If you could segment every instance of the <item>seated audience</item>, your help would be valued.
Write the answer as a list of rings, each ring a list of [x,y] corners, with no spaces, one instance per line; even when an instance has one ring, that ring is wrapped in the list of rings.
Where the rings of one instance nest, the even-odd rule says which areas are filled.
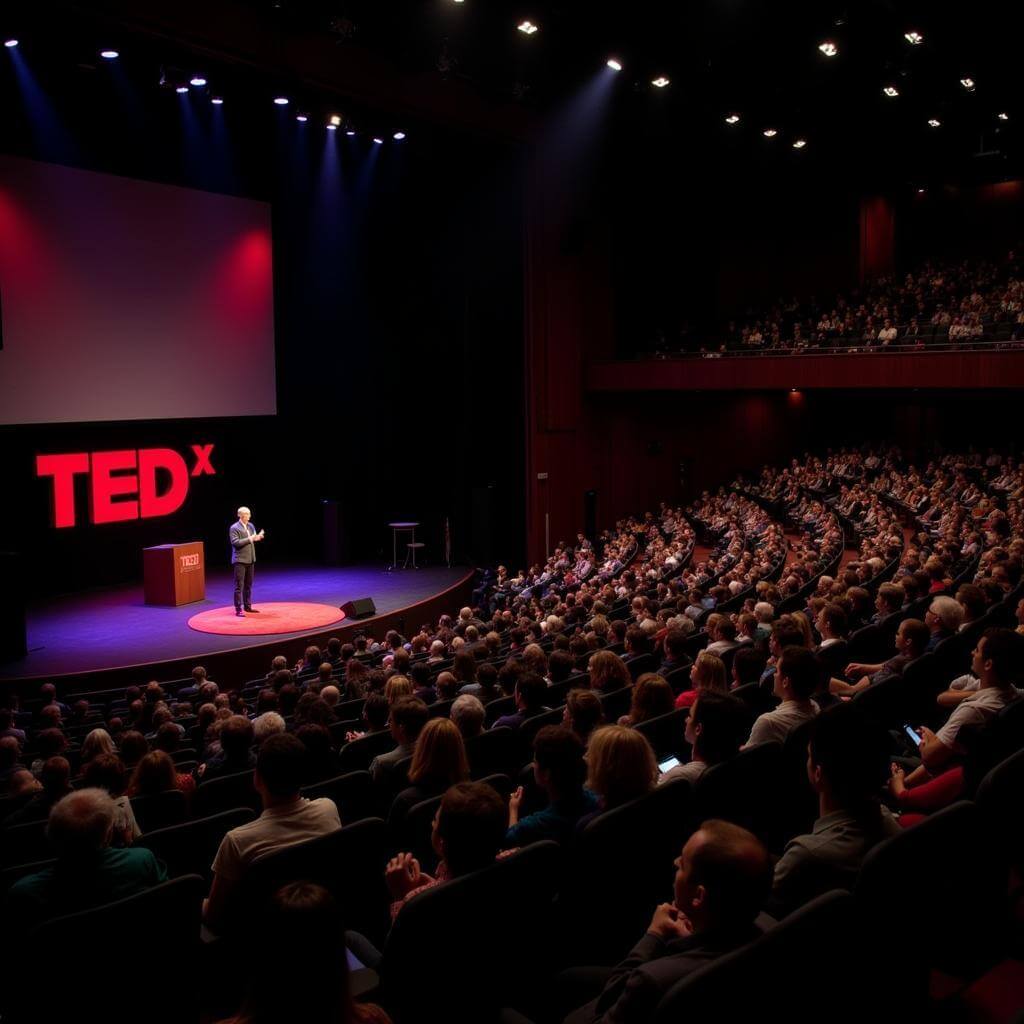
[[[17,929],[23,934],[44,921],[131,896],[167,880],[166,870],[150,850],[139,848],[113,849],[111,843],[115,817],[114,800],[102,789],[84,788],[65,796],[54,805],[49,816],[47,836],[56,859],[54,864],[16,881],[9,891],[6,904],[7,927]]]
[[[253,783],[262,800],[263,812],[257,819],[228,831],[221,842],[212,866],[213,879],[209,895],[203,906],[204,921],[215,931],[223,927],[227,920],[232,896],[244,878],[246,870],[260,857],[281,849],[341,829],[341,824],[335,802],[326,798],[309,800],[300,796],[299,791],[304,781],[306,755],[301,741],[289,734],[271,736],[258,751]]]
[[[691,688],[679,694],[674,703],[675,708],[685,708],[691,706],[699,693],[706,692],[727,693],[728,689],[725,666],[721,658],[706,650],[699,652],[691,672]]]
[[[506,727],[516,729],[529,718],[549,710],[544,703],[547,687],[546,681],[539,675],[525,671],[517,680],[515,689],[516,711],[500,717],[493,723],[492,728]]]
[[[198,772],[203,781],[253,770],[256,762],[256,754],[253,748],[254,730],[252,722],[243,715],[234,715],[225,720],[219,731],[220,752],[199,767]]]
[[[485,714],[484,704],[474,695],[464,693],[455,699],[450,710],[450,717],[465,741],[483,733]]]
[[[771,859],[759,840],[744,829],[726,821],[706,820],[686,843],[678,860],[672,902],[657,907],[648,930],[629,954],[612,972],[599,997],[569,1015],[564,1024],[645,1024],[653,1020],[658,1003],[676,983],[718,957],[753,941],[760,934],[755,922],[771,886]]]
[[[423,890],[477,870],[493,863],[505,840],[507,813],[501,796],[488,783],[464,781],[451,786],[445,793],[433,822],[431,838],[432,847],[439,859],[438,869],[433,877],[422,872],[418,860],[409,853],[400,853],[390,860],[385,871],[385,878],[392,897],[391,914],[394,919],[408,900]]]
[[[548,806],[519,820],[519,811],[524,795],[523,786],[518,787],[510,798],[508,829],[505,839],[506,847],[524,846],[541,839],[552,839],[563,842],[571,839],[580,818],[598,808],[597,798],[585,789],[586,768],[583,743],[573,731],[563,726],[545,726],[538,731],[534,741],[533,773],[536,784],[548,797]]]
[[[830,692],[839,696],[851,696],[867,687],[901,675],[906,667],[924,653],[930,634],[924,623],[916,619],[906,619],[898,627],[895,640],[897,654],[881,664],[851,663],[845,667],[845,675],[849,678],[856,678],[858,682],[848,683],[841,679],[831,678],[829,686]]]
[[[752,727],[746,746],[767,742],[784,742],[790,732],[817,715],[818,708],[811,698],[821,679],[820,664],[812,651],[802,647],[788,647],[783,650],[775,675],[774,694],[781,702],[778,708],[759,716]]]
[[[681,778],[695,783],[706,769],[734,757],[739,751],[748,734],[749,715],[743,702],[731,694],[709,691],[698,694],[689,710],[684,736],[691,749],[690,761],[673,767],[659,777],[659,785]]]
[[[886,774],[887,748],[885,733],[853,704],[832,707],[816,718],[811,730],[807,768],[808,777],[819,799],[819,814],[811,833],[791,839],[775,868],[771,909],[775,916],[785,916],[814,897],[835,888],[851,889],[864,857],[875,844],[899,831],[898,822],[880,802],[879,793]]]
[[[130,800],[125,791],[128,785],[128,773],[122,760],[114,753],[97,755],[84,767],[83,780],[87,787],[103,789],[109,794],[114,803],[114,820],[111,838],[111,846],[128,846],[142,834],[136,820]]]
[[[396,745],[392,750],[376,756],[369,766],[370,773],[375,783],[385,785],[389,782],[399,762],[413,755],[417,738],[428,720],[429,712],[426,703],[410,695],[400,698],[391,705],[388,721],[392,738]]]
[[[599,697],[592,690],[574,689],[568,693],[563,714],[563,725],[571,729],[584,745],[588,744],[595,729],[604,722],[603,710]]]
[[[49,759],[45,762],[39,776],[40,789],[18,810],[4,818],[2,822],[3,828],[11,826],[46,820],[52,807],[62,798],[72,792],[70,781],[70,766],[66,758],[58,756]]]
[[[658,770],[653,749],[645,736],[626,726],[608,725],[596,729],[587,748],[586,761],[588,770],[586,787],[598,800],[598,810],[580,819],[577,828],[583,828],[592,817],[651,792],[657,783]]]
[[[618,725],[633,726],[671,712],[674,706],[674,699],[671,687],[660,674],[644,673],[638,679],[633,690],[630,710],[627,714],[620,717]]]
[[[416,741],[408,776],[409,785],[398,794],[392,802],[388,823],[394,829],[400,827],[407,813],[415,804],[444,793],[452,785],[469,779],[469,767],[463,738],[458,728],[450,719],[438,717],[429,720],[420,732]]]

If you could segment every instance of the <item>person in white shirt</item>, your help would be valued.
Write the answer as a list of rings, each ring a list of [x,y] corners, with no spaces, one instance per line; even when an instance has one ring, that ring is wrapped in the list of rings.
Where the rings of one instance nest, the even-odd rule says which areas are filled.
[[[977,690],[959,702],[947,721],[936,733],[926,727],[920,727],[921,742],[918,750],[922,765],[906,777],[906,785],[912,786],[941,769],[952,759],[965,753],[965,749],[958,739],[961,730],[966,726],[981,727],[1012,702],[1022,698],[1013,683],[1024,668],[1024,637],[1009,629],[989,628],[980,638],[972,654],[972,673],[979,681]]]
[[[783,649],[774,678],[773,694],[782,701],[779,707],[758,717],[753,726],[744,748],[763,742],[784,742],[791,732],[817,715],[820,708],[810,698],[820,683],[821,667],[813,652],[803,647],[790,646]]]
[[[877,336],[879,341],[882,345],[888,345],[895,341],[897,336],[897,329],[888,318],[884,320],[884,325],[879,331]]]
[[[309,800],[298,795],[305,778],[307,753],[303,743],[292,734],[283,733],[269,736],[259,749],[254,777],[254,785],[261,798],[264,810],[256,820],[229,830],[221,842],[212,866],[213,880],[209,895],[203,904],[203,919],[212,930],[218,931],[229,918],[231,899],[248,869],[258,858],[292,845],[336,831],[342,827],[335,801],[325,798]]]

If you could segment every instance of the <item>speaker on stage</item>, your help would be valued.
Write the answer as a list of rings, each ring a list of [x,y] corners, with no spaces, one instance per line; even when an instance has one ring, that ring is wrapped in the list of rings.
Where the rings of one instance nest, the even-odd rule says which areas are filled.
[[[25,590],[26,584],[23,573],[23,560],[17,552],[0,552],[0,579],[4,579],[4,585],[0,589],[0,662],[17,660],[27,655],[25,603]]]
[[[376,609],[375,604],[372,598],[366,598],[351,600],[344,603],[340,608],[347,618],[360,619],[372,616],[376,614]]]

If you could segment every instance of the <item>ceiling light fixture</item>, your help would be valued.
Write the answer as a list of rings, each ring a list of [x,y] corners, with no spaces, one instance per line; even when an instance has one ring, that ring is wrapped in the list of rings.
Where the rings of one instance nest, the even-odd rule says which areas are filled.
[[[921,33],[914,30],[912,30],[905,33],[904,37],[909,44],[914,45],[920,45],[923,41],[923,37]]]
[[[975,81],[969,77],[964,78],[960,79],[960,84],[969,92],[973,92],[975,89]]]
[[[1009,115],[1005,112],[1001,112],[997,114],[997,118],[1001,121],[1009,121]]]
[[[4,41],[4,45],[6,48],[13,49],[19,45],[19,41],[15,38],[9,38]]]
[[[282,106],[288,105],[289,101],[287,97],[281,96],[274,98],[273,102],[275,105]]]
[[[207,85],[207,78],[200,75],[195,75],[190,80],[190,85],[199,88]]]
[[[119,58],[119,51],[112,49],[105,49],[100,51],[100,56],[106,60],[113,60]]]
[[[763,135],[767,138],[774,138],[778,134],[776,129],[772,128],[768,128],[763,131]]]
[[[618,72],[622,70],[622,65],[620,61],[615,58],[609,58],[605,65],[614,71]]]
[[[224,101],[222,97],[216,96],[211,98],[211,103],[214,105],[223,105]]]
[[[662,75],[652,80],[651,84],[657,88],[664,88],[670,84],[670,79],[663,75]]]
[[[899,94],[898,89],[894,86],[890,85],[883,88],[884,95],[890,98],[896,98]]]
[[[519,31],[529,36],[531,36],[539,30],[539,27],[528,19],[521,22],[517,27]]]
[[[342,116],[335,114],[329,116],[328,122],[328,126],[336,129],[341,126],[342,122]]]
[[[800,138],[795,140],[792,145],[794,149],[802,149],[806,147],[807,143],[805,139]]]
[[[818,45],[819,51],[823,53],[826,57],[835,57],[838,53],[838,47],[832,40],[827,40]]]
[[[732,125],[736,124],[741,120],[738,114],[733,113],[725,118],[725,123]]]
[[[927,122],[929,126],[933,128],[937,128],[941,126],[941,121],[935,118],[931,118]]]

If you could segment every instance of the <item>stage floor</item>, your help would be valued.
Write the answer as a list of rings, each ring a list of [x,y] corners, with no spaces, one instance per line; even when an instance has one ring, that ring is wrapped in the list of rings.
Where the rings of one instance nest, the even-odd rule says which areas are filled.
[[[29,655],[21,660],[0,664],[0,680],[57,676],[127,666],[168,662],[180,658],[197,658],[274,642],[274,635],[226,636],[203,633],[190,629],[186,621],[199,611],[233,603],[233,578],[229,570],[208,571],[205,601],[173,608],[146,606],[141,585],[95,591],[59,598],[29,609],[27,623]],[[254,587],[254,607],[258,608],[261,601],[308,601],[338,606],[351,599],[369,596],[375,601],[378,616],[414,605],[455,585],[470,572],[465,568],[428,568],[387,572],[378,565],[367,567],[284,567],[261,564],[257,568]],[[302,634],[286,633],[281,638],[293,638]],[[350,625],[346,619],[338,627]],[[372,620],[366,620],[372,633]]]

